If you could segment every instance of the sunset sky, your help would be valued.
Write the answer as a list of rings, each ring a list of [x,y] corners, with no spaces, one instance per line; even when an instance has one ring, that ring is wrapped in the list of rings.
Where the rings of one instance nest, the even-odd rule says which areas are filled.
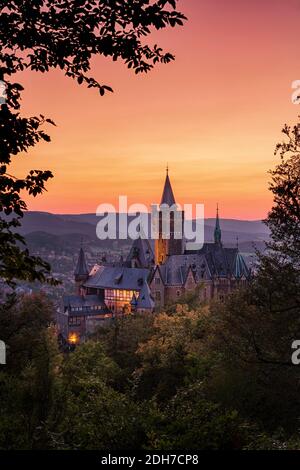
[[[221,216],[226,218],[257,219],[265,217],[272,201],[268,189],[269,171],[279,159],[274,156],[274,147],[281,138],[281,128],[285,122],[294,124],[300,112],[299,106],[291,103],[292,82],[300,77],[299,31],[300,5],[299,0],[181,0],[178,7],[189,17],[185,27],[155,33],[148,41],[158,43],[175,54],[176,61],[168,65],[159,65],[150,74],[136,76],[120,62],[112,63],[109,59],[97,58],[93,63],[93,76],[101,82],[114,87],[114,94],[109,93],[103,98],[94,90],[80,86],[57,71],[46,74],[25,73],[19,79],[25,86],[23,97],[23,113],[28,115],[41,113],[55,120],[57,128],[48,127],[53,142],[38,145],[25,156],[19,157],[14,166],[14,173],[21,176],[30,168],[51,169],[56,177],[48,184],[48,192],[35,199],[27,198],[29,209],[61,213],[95,212],[99,203],[116,203],[118,195],[128,195],[129,201],[149,204],[159,202],[167,163],[176,198],[180,203],[205,203],[205,216],[214,216],[216,205],[219,201]]]

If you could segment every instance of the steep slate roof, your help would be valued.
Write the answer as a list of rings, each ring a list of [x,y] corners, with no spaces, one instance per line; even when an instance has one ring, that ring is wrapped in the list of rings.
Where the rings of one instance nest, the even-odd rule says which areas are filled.
[[[174,203],[175,205],[175,200],[169,177],[168,174],[168,169],[167,171],[166,178],[163,192],[160,205],[161,204],[167,204],[171,207]]]
[[[163,281],[165,285],[174,286],[181,286],[185,284],[190,268],[192,272],[197,283],[206,276],[210,277],[209,267],[207,263],[204,255],[200,255],[196,252],[194,253],[179,255],[173,255],[168,257],[165,264],[159,266],[159,270]]]
[[[114,289],[135,290],[140,291],[146,282],[149,275],[149,270],[144,268],[134,268],[115,266],[117,267],[109,266],[100,266],[98,270],[85,282],[84,287]]]
[[[234,277],[238,279],[242,277],[248,278],[250,273],[244,260],[237,248],[228,248],[212,243],[205,243],[201,250],[194,251],[187,251],[182,255],[175,255],[169,256],[164,264],[157,267],[164,284],[170,286],[181,286],[185,284],[190,269],[191,270],[197,283],[204,279],[211,279],[215,276],[220,277]]]
[[[234,276],[238,279],[242,278],[243,276],[247,278],[249,275],[249,271],[244,259],[240,253],[238,252],[237,252],[235,261],[234,270]]]
[[[152,248],[148,239],[143,239],[139,237],[138,239],[134,240],[126,261],[126,266],[131,267],[131,261],[133,260],[137,261],[138,267],[144,268],[148,268],[149,266],[154,264],[154,254]]]
[[[244,260],[242,256],[239,252],[238,248],[226,248],[221,245],[212,243],[204,243],[203,248],[197,252],[201,255],[205,255],[210,271],[212,276],[216,276],[223,277],[230,276],[237,277],[236,264],[238,260],[239,265],[242,270],[245,277],[249,277],[249,271]]]
[[[79,316],[104,314],[110,312],[103,300],[101,296],[95,295],[80,296],[78,295],[72,295],[68,296],[64,296],[63,300],[65,308],[69,309],[70,312]],[[97,309],[92,307],[101,307]],[[82,310],[74,310],[78,308]]]
[[[85,258],[85,255],[83,250],[82,247],[80,249],[78,258],[76,266],[74,273],[75,276],[85,276],[89,273]]]
[[[146,283],[145,283],[140,293],[136,303],[136,308],[139,309],[153,309],[155,305],[155,303],[151,295],[151,292],[148,284]]]
[[[201,250],[199,250],[199,254],[203,254],[205,255],[212,275],[215,276],[225,277],[233,273],[234,262],[237,250],[236,248],[226,248],[221,245],[212,243],[204,243],[204,244]]]

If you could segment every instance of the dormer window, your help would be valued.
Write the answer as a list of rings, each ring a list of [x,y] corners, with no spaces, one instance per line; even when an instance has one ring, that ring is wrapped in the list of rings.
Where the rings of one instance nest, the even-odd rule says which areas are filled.
[[[114,280],[115,284],[120,284],[122,280],[123,276],[123,273],[120,273],[120,274],[116,276]]]

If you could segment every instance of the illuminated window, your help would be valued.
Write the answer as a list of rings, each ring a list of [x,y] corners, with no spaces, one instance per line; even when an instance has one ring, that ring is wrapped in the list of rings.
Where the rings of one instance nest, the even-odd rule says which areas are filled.
[[[74,316],[69,318],[69,326],[80,326],[81,324],[81,317]]]

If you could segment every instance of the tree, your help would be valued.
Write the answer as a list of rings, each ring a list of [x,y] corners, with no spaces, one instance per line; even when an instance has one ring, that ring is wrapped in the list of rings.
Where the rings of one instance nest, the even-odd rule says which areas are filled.
[[[247,434],[245,425],[239,417],[237,412],[233,410],[225,410],[219,405],[208,400],[204,397],[202,384],[197,382],[192,385],[186,387],[178,392],[167,404],[164,408],[157,411],[154,419],[148,433],[148,437],[150,441],[149,448],[154,449],[163,450],[167,449],[176,451],[181,450],[232,450],[241,449],[244,444],[252,440]]]
[[[75,351],[65,358],[58,381],[59,385],[56,389],[56,398],[51,417],[47,423],[48,432],[52,439],[52,447],[60,449],[82,449],[107,450],[134,449],[139,447],[141,441],[144,437],[140,421],[142,413],[138,405],[131,400],[129,396],[114,389],[113,385],[118,372],[118,367],[104,352],[102,343],[91,341],[78,347]]]
[[[293,341],[300,338],[300,320],[299,316],[300,298],[300,144],[299,123],[292,128],[285,125],[283,133],[288,140],[277,145],[275,153],[279,153],[281,161],[271,173],[272,177],[270,189],[274,196],[273,206],[265,222],[270,229],[271,238],[264,253],[258,253],[258,264],[256,273],[249,286],[232,294],[223,304],[214,304],[211,309],[211,328],[212,348],[220,352],[219,372],[215,374],[215,389],[222,390],[221,395],[228,398],[231,403],[239,401],[243,413],[251,414],[268,426],[281,425],[290,430],[296,429],[300,410],[297,398],[299,394],[299,370],[291,361]]]
[[[6,369],[9,369],[17,373],[22,370],[24,366],[38,355],[44,340],[44,335],[45,331],[55,320],[54,308],[44,294],[40,293],[18,297],[14,296],[9,297],[6,302],[0,304],[0,323],[1,339],[7,344],[7,364]]]
[[[280,153],[281,162],[271,173],[272,177],[272,181],[270,185],[270,189],[274,196],[274,204],[265,222],[271,232],[271,237],[272,241],[269,245],[270,249],[280,255],[281,259],[285,264],[290,262],[295,269],[300,269],[300,125],[299,123],[292,127],[285,125],[282,131],[287,140],[281,143],[276,146],[275,154]]]
[[[186,305],[178,305],[177,312],[171,315],[163,313],[156,316],[154,322],[154,331],[150,338],[140,344],[137,352],[140,357],[141,364],[134,372],[136,392],[139,397],[144,398],[154,397],[159,401],[163,401],[167,400],[175,394],[177,389],[190,381],[205,377],[207,368],[206,357],[202,354],[203,339],[206,333],[206,313],[204,310],[194,311],[189,311]]]
[[[268,316],[269,333],[264,336],[269,339],[269,348],[256,347],[257,355],[261,361],[269,362],[281,365],[292,366],[291,359],[291,343],[300,337],[300,322],[299,318],[300,296],[300,123],[292,127],[285,125],[282,131],[286,140],[276,146],[275,153],[280,155],[280,162],[271,173],[272,178],[270,189],[274,196],[273,206],[265,222],[271,233],[271,240],[267,245],[267,251],[259,256],[259,266],[257,275],[252,287],[252,302],[257,306],[259,311]]]
[[[6,342],[7,350],[7,364],[0,373],[0,398],[1,402],[0,419],[0,449],[20,449],[43,448],[47,442],[47,434],[45,430],[45,425],[52,408],[55,374],[61,360],[61,356],[58,350],[57,339],[54,328],[51,324],[53,317],[53,309],[44,296],[39,294],[16,299],[11,299],[5,304],[0,304],[0,325],[1,337]]]
[[[106,91],[113,91],[109,86],[101,84],[92,77],[88,76],[92,57],[96,55],[111,57],[114,61],[121,60],[136,73],[149,72],[156,63],[167,63],[175,58],[171,53],[165,53],[157,44],[152,47],[145,42],[145,38],[151,33],[151,29],[160,29],[171,26],[182,25],[186,17],[176,10],[177,0],[138,1],[104,0],[0,0],[0,79],[6,86],[6,102],[0,106],[0,212],[4,213],[0,219],[0,277],[11,283],[16,279],[36,280],[53,282],[50,276],[50,266],[40,258],[30,255],[23,237],[16,233],[27,206],[21,195],[23,190],[34,196],[43,192],[47,181],[53,176],[50,170],[32,170],[23,178],[17,178],[10,174],[9,169],[12,159],[22,152],[27,152],[41,140],[49,142],[50,138],[43,128],[45,124],[55,124],[51,119],[46,119],[43,115],[31,117],[21,117],[20,112],[22,85],[12,80],[13,75],[26,69],[44,73],[55,68],[61,69],[65,74],[90,88],[96,88],[102,96]]]
[[[153,325],[154,317],[151,315],[140,315],[136,314],[126,316],[115,320],[113,324],[108,327],[100,327],[94,337],[103,344],[106,354],[119,366],[120,370],[118,381],[118,387],[122,390],[126,389],[132,380],[132,375],[135,369],[141,366],[141,359],[137,352],[140,344],[148,340],[151,336],[153,332]]]

